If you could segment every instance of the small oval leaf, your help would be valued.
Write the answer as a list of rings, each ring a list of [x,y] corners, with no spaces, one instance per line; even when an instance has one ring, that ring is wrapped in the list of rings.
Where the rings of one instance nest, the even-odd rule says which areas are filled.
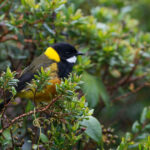
[[[42,132],[40,135],[40,140],[44,143],[48,143],[49,141],[48,137],[44,134]]]
[[[90,118],[88,120],[84,119],[80,124],[84,126],[86,126],[86,128],[85,133],[95,141],[99,144],[101,143],[102,137],[102,131],[100,123],[95,117],[91,116],[87,117]]]

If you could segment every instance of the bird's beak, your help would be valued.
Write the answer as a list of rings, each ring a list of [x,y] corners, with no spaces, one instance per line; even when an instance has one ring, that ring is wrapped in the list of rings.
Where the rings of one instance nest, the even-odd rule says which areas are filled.
[[[84,55],[84,53],[80,52],[78,52],[77,55]]]

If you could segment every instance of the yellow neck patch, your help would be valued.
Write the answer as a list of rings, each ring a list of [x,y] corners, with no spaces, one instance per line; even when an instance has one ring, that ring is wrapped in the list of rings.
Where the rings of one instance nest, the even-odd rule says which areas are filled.
[[[51,59],[57,62],[60,62],[60,57],[56,50],[54,48],[50,47],[48,47],[45,52],[44,54],[50,59]]]

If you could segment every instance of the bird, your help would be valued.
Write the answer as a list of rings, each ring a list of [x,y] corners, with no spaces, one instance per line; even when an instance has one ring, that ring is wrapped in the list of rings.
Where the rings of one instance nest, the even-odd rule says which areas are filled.
[[[64,42],[60,42],[48,47],[41,55],[34,59],[30,65],[23,70],[18,80],[17,86],[15,88],[19,96],[20,97],[27,98],[33,100],[34,98],[36,102],[46,101],[50,101],[52,96],[53,97],[57,94],[55,84],[60,84],[62,79],[67,78],[72,71],[73,67],[77,60],[77,56],[79,55],[83,55],[83,53],[76,50],[76,48],[72,45],[68,43]],[[43,92],[37,92],[35,96],[30,88],[28,83],[32,83],[32,79],[35,79],[35,75],[41,70],[41,67],[46,71],[50,70],[50,80],[47,81],[52,84],[46,85],[46,87],[41,91]],[[8,97],[7,96],[6,105],[11,99],[12,95],[10,93]],[[4,102],[3,101],[0,105],[0,111],[2,110],[4,106]]]

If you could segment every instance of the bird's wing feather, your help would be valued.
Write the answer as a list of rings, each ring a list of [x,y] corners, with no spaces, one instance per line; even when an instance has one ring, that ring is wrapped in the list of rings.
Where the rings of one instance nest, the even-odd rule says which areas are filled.
[[[16,88],[17,92],[19,92],[25,88],[28,82],[29,84],[33,78],[34,80],[34,76],[36,73],[27,72],[21,76],[18,80],[19,80],[18,84]]]
[[[25,88],[26,88],[28,82],[29,84],[34,78],[35,73],[36,74],[39,74],[37,73],[38,69],[40,72],[41,67],[43,67],[45,69],[53,64],[54,61],[49,59],[44,55],[42,53],[42,55],[34,59],[32,63],[26,68],[24,69],[22,74],[20,78],[17,80],[19,80],[18,84],[16,88],[17,92],[19,92]],[[41,62],[43,63],[40,63]]]

